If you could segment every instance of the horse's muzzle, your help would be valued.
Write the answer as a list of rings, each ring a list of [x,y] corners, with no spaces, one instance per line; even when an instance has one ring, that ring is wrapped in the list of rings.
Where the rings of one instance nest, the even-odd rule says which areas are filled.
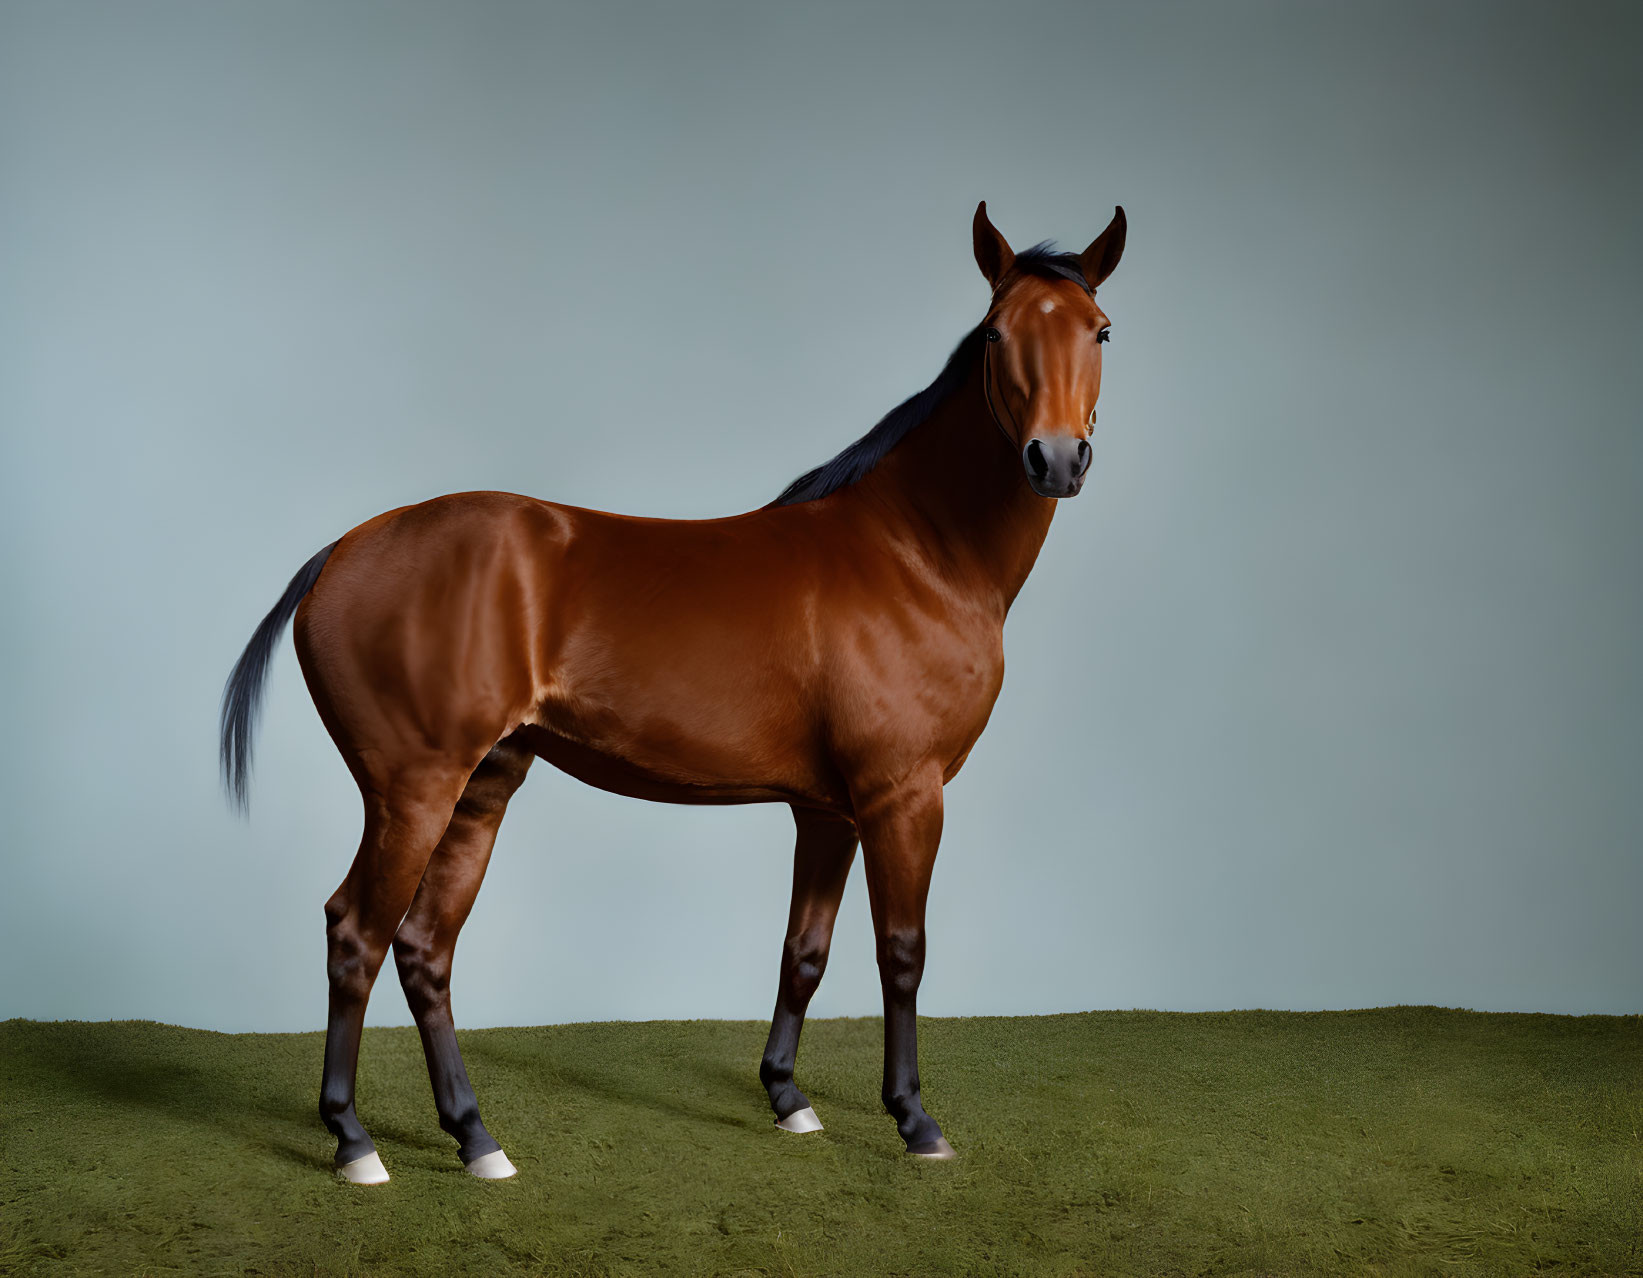
[[[1092,460],[1092,450],[1085,439],[1066,436],[1031,439],[1023,450],[1023,460],[1027,476],[1034,491],[1043,497],[1062,498],[1074,496],[1080,491]]]

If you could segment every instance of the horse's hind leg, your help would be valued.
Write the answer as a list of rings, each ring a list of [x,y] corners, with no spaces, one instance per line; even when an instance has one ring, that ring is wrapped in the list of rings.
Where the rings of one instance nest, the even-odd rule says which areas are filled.
[[[760,1070],[779,1127],[796,1133],[817,1130],[821,1127],[809,1100],[793,1082],[797,1047],[808,1003],[819,986],[827,961],[834,924],[857,846],[856,829],[849,820],[816,811],[794,808],[797,832],[792,903],[781,963],[777,1003]]]
[[[470,1172],[486,1180],[512,1176],[515,1170],[481,1120],[478,1104],[458,1047],[451,1008],[449,986],[455,945],[482,883],[497,832],[509,800],[523,781],[534,755],[505,742],[492,750],[473,772],[440,843],[430,859],[413,901],[392,944],[401,983],[421,1036],[441,1127],[459,1142],[459,1155]]]
[[[358,1183],[380,1183],[388,1177],[355,1110],[355,1077],[364,1018],[370,991],[389,947],[412,900],[430,856],[448,824],[470,769],[442,759],[398,770],[381,782],[362,783],[366,809],[365,830],[359,851],[345,880],[326,905],[329,986],[329,1010],[320,1106],[321,1119],[338,1141],[336,1166],[345,1179]]]

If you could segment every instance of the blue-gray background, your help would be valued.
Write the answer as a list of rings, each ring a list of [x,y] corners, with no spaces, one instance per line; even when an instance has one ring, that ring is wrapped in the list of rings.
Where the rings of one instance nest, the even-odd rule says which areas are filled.
[[[935,1014],[1437,1003],[1491,1009],[1634,1012],[1643,1007],[1643,449],[1640,445],[1640,10],[1634,5],[598,6],[339,4],[7,4],[0,36],[0,342],[4,571],[0,1016],[154,1018],[225,1029],[318,1027],[324,1010],[322,903],[346,870],[358,833],[358,796],[311,709],[287,640],[274,667],[249,826],[230,818],[216,788],[218,688],[253,626],[309,553],[380,510],[453,490],[496,487],[629,512],[694,518],[756,507],[931,378],[987,297],[968,247],[978,197],[1017,246],[1048,236],[1080,248],[1125,203],[1131,246],[1102,299],[1114,322],[1093,481],[1062,512],[1007,630],[1008,680],[990,728],[950,792],[921,1010]],[[542,766],[516,801],[460,953],[455,1001],[462,1024],[766,1014],[772,1001],[791,861],[785,808],[659,808],[595,793]],[[816,1013],[874,1013],[879,999],[859,868]],[[374,1022],[409,1019],[391,974],[371,1005]]]

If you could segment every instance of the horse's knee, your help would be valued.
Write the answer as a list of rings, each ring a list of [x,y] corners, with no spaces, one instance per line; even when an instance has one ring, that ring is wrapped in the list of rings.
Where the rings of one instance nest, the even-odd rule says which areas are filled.
[[[412,934],[397,936],[393,944],[396,966],[403,990],[413,1014],[418,1016],[448,1000],[451,965],[449,955],[443,953],[428,939]]]
[[[369,994],[380,958],[374,962],[356,921],[346,907],[333,898],[326,906],[327,930],[327,974],[333,997],[346,1000],[363,999]]]
[[[877,955],[882,983],[886,992],[902,998],[910,998],[915,995],[921,982],[925,953],[925,935],[923,929],[906,928],[888,931],[878,940]]]
[[[807,1003],[819,987],[826,967],[830,946],[830,934],[813,930],[788,939],[785,948],[783,965],[789,997],[801,1003]]]

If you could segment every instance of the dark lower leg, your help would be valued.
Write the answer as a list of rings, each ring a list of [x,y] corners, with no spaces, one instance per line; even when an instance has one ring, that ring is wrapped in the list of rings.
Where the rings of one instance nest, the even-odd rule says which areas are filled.
[[[910,1153],[951,1155],[938,1124],[926,1113],[922,1101],[918,1066],[916,999],[924,968],[926,944],[925,915],[929,884],[942,826],[942,798],[939,777],[927,777],[924,784],[881,798],[858,816],[862,834],[884,1004],[884,1058],[883,1101]]]
[[[465,1164],[501,1148],[481,1121],[478,1102],[458,1047],[449,997],[449,981],[455,942],[426,941],[416,929],[416,906],[408,917],[394,946],[400,978],[422,1042],[440,1126],[458,1142],[460,1157]]]
[[[463,777],[435,770],[420,772],[404,780],[405,795],[370,809],[364,839],[347,879],[326,905],[329,1009],[319,1110],[322,1121],[338,1142],[336,1162],[340,1168],[373,1152],[374,1144],[357,1117],[355,1106],[356,1073],[366,1007],[374,982],[401,918],[410,904],[430,854],[450,818]]]
[[[781,1119],[810,1106],[811,1102],[793,1081],[797,1049],[808,1002],[819,985],[826,963],[828,939],[809,936],[790,940],[784,948],[778,998],[760,1069],[760,1080],[766,1088],[776,1117]]]
[[[491,751],[471,775],[449,824],[432,856],[393,943],[401,983],[421,1037],[440,1126],[458,1142],[461,1159],[468,1164],[501,1148],[481,1121],[477,1098],[466,1071],[456,1037],[450,999],[450,978],[457,939],[476,899],[508,800],[523,781],[533,756],[504,743]]]
[[[354,1087],[364,1012],[363,1001],[356,1006],[339,999],[333,990],[328,1020],[320,1103],[320,1115],[326,1127],[337,1140],[336,1164],[340,1166],[366,1156],[376,1148],[356,1115]]]
[[[910,1153],[931,1153],[939,1151],[943,1139],[940,1127],[923,1109],[918,1069],[916,996],[924,965],[925,936],[922,929],[893,933],[879,942],[878,954],[885,1009],[884,1079],[882,1099]]]
[[[327,906],[328,973],[330,986],[328,1020],[319,1110],[323,1123],[338,1142],[336,1162],[339,1167],[370,1154],[376,1148],[357,1117],[355,1107],[355,1083],[363,1022],[370,992],[381,958],[373,964],[356,934],[356,921],[346,907],[345,888]]]
[[[855,827],[844,819],[795,808],[797,835],[792,903],[780,969],[777,1002],[759,1073],[778,1121],[810,1106],[809,1098],[793,1083],[796,1054],[807,1007],[825,971],[833,926],[856,849]]]
[[[482,1123],[476,1096],[466,1072],[457,1042],[453,1021],[447,1001],[442,1014],[418,1014],[417,1020],[441,1128],[457,1141],[462,1162],[468,1163],[501,1148]]]

